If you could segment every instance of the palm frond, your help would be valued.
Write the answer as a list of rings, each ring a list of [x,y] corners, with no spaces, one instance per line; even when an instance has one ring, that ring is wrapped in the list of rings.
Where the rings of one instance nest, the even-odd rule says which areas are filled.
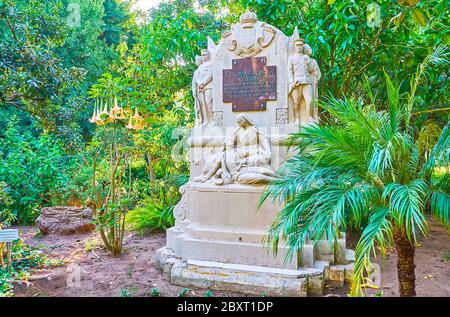
[[[390,211],[389,208],[376,207],[369,219],[368,223],[363,231],[360,239],[356,247],[355,254],[355,262],[353,279],[350,294],[352,296],[360,296],[364,295],[362,288],[364,281],[364,274],[372,269],[371,259],[370,261],[371,254],[376,255],[376,245],[383,251],[392,245],[392,225],[389,220]]]
[[[364,77],[364,87],[369,98],[373,106],[374,103],[375,105],[375,97],[371,87],[371,84],[368,77],[365,74]]]
[[[393,134],[397,132],[399,128],[400,120],[401,118],[399,108],[400,110],[400,102],[399,85],[394,86],[392,81],[388,74],[384,71],[386,83],[388,99],[389,111],[389,115],[390,127]]]
[[[417,242],[416,226],[423,235],[427,235],[427,222],[424,215],[424,204],[427,196],[429,185],[427,182],[421,179],[415,179],[405,186],[397,183],[391,183],[385,186],[383,193],[382,198],[389,201],[389,208],[392,216],[398,228],[405,228],[408,239],[413,243]]]
[[[304,190],[298,193],[293,200],[286,202],[286,203],[277,216],[272,225],[265,240],[266,244],[271,247],[276,256],[280,242],[288,246],[288,251],[286,255],[286,260],[291,260],[296,251],[300,251],[303,246],[307,241],[309,229],[303,225],[304,221],[303,221],[306,204],[301,202],[306,202],[310,200],[311,197],[318,189],[311,189],[307,190]]]
[[[417,87],[418,87],[421,81],[423,76],[427,77],[429,66],[440,66],[445,65],[449,63],[448,57],[449,53],[448,47],[444,45],[440,45],[435,47],[432,52],[425,57],[421,64],[419,64],[415,73],[411,78],[410,83],[410,91],[408,96],[408,100],[406,105],[405,120],[405,127],[408,131],[410,124],[410,120],[412,113],[413,108],[415,104]]]
[[[428,178],[432,175],[436,167],[440,165],[446,167],[450,164],[450,121],[442,130],[441,134],[439,138],[433,148],[426,163],[423,166],[420,172],[421,177]]]
[[[408,180],[416,173],[412,173],[417,166],[417,150],[413,140],[409,134],[401,132],[397,132],[386,140],[382,137],[373,142],[373,149],[370,160],[368,172],[378,175],[384,182],[396,182]]]
[[[431,211],[432,215],[438,219],[441,223],[448,227],[450,224],[450,174],[447,173],[441,177],[438,182],[434,185],[432,190],[430,202],[431,206]]]
[[[374,143],[373,147],[373,151],[370,159],[368,168],[368,172],[378,175],[382,178],[384,178],[385,173],[391,170],[393,166],[394,156],[394,143],[391,141],[389,141],[384,144]]]
[[[325,184],[321,187],[315,187],[299,190],[294,197],[285,204],[271,228],[266,242],[277,252],[279,243],[282,242],[288,246],[288,251],[289,260],[295,253],[295,251],[299,252],[307,241],[311,240],[316,241],[321,239],[328,238],[331,243],[339,238],[340,232],[344,230],[348,227],[360,228],[366,220],[372,202],[378,194],[376,189],[357,178],[353,178],[352,175],[347,175],[347,181],[342,182],[342,179],[334,178],[335,184]]]
[[[281,176],[279,178],[268,185],[264,193],[260,199],[259,206],[271,195],[273,198],[273,202],[277,201],[280,205],[291,199],[301,188],[305,187],[304,180],[311,167],[309,163],[304,157],[298,156],[294,156],[287,161],[277,172]]]

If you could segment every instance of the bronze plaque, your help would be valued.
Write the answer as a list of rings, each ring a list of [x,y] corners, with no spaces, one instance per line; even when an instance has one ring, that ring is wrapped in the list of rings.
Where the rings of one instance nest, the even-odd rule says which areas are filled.
[[[223,70],[223,103],[232,103],[232,111],[261,111],[266,110],[266,100],[277,100],[276,81],[276,66],[266,66],[267,57],[249,57],[241,59],[232,59],[232,69],[227,69]]]

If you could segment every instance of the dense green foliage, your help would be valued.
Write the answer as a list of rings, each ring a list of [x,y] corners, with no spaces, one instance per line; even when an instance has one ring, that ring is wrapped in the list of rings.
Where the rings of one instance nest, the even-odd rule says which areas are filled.
[[[427,210],[448,227],[450,220],[450,173],[442,175],[436,168],[448,169],[450,162],[450,128],[448,123],[442,129],[431,120],[419,130],[412,115],[417,106],[415,93],[429,67],[447,64],[445,49],[441,47],[424,59],[411,80],[411,92],[406,96],[400,95],[398,86],[386,75],[388,101],[386,110],[382,110],[379,100],[374,98],[371,103],[366,104],[352,98],[346,99],[331,98],[320,105],[333,119],[303,128],[301,132],[292,136],[291,141],[299,152],[283,166],[281,179],[271,184],[264,199],[270,195],[285,204],[269,232],[269,240],[276,252],[280,239],[288,244],[290,256],[295,255],[309,239],[316,241],[327,237],[333,241],[340,237],[340,233],[352,229],[363,232],[356,248],[356,256],[353,286],[351,291],[352,295],[361,295],[366,272],[371,270],[371,255],[378,248],[383,252],[395,244],[397,251],[400,288],[400,295],[414,295],[414,252],[403,258],[404,244],[413,252],[419,235],[427,235],[427,220],[424,214]],[[412,255],[412,262],[407,265],[403,260],[410,260]]]
[[[87,164],[86,143],[91,137],[95,129],[86,119],[92,114],[91,102],[87,92],[92,85],[119,56],[115,44],[105,42],[102,38],[109,25],[103,21],[106,4],[102,0],[92,1],[83,0],[71,1],[33,1],[9,0],[0,2],[0,149],[0,179],[7,184],[6,189],[13,202],[10,208],[20,223],[28,223],[34,220],[42,206],[57,204],[84,204],[92,175]],[[129,14],[124,14],[122,6],[109,8],[110,15],[121,14],[127,18],[112,22],[127,34],[126,38],[131,40],[130,29],[134,27]]]
[[[29,276],[33,269],[61,265],[62,261],[56,261],[48,259],[43,253],[42,251],[24,244],[22,240],[18,239],[12,243],[11,254],[12,261],[10,270],[8,270],[4,267],[0,266],[0,297],[9,297],[14,295],[14,282],[25,280]],[[0,244],[0,252],[2,247]],[[2,260],[6,261],[6,257]]]
[[[383,69],[393,74],[399,82],[415,72],[415,68],[435,46],[450,43],[449,18],[447,13],[448,3],[440,0],[420,1],[413,7],[389,0],[376,1],[380,5],[381,21],[378,27],[367,23],[367,6],[374,2],[370,0],[355,1],[351,0],[334,1],[326,0],[317,1],[297,0],[272,1],[268,0],[241,0],[232,2],[230,11],[236,13],[229,19],[236,22],[238,13],[244,11],[246,7],[250,7],[258,14],[258,18],[275,26],[290,36],[297,25],[301,36],[311,45],[322,72],[321,91],[324,96],[330,94],[336,97],[353,95],[358,96],[365,95],[363,83],[365,77],[369,78],[369,83],[374,87],[384,87]],[[448,98],[448,68],[443,65],[430,75],[436,79],[421,87],[419,109],[438,108],[445,103],[444,93]],[[408,82],[402,82],[401,91],[408,91]],[[424,18],[418,23],[415,12]],[[385,96],[385,90],[378,91]]]
[[[1,27],[0,56],[0,63],[2,71],[0,75],[0,103],[1,107],[16,108],[30,114],[41,123],[43,130],[56,130],[58,125],[64,117],[65,109],[63,105],[71,90],[76,89],[79,83],[83,78],[86,71],[75,66],[68,68],[63,67],[55,51],[64,41],[65,32],[64,21],[58,16],[59,5],[54,1],[44,3],[40,1],[1,1],[0,6],[0,23]],[[74,118],[68,117],[68,123]]]
[[[155,182],[151,185],[144,201],[141,206],[139,206],[128,213],[126,223],[131,229],[142,232],[146,229],[168,229],[174,225],[173,209],[179,198],[178,187],[187,181],[187,177],[177,177],[176,179],[172,178],[166,178]]]
[[[67,174],[64,168],[65,162],[64,151],[60,142],[49,135],[45,135],[33,134],[33,129],[21,127],[17,117],[13,116],[9,121],[5,129],[0,134],[1,141],[0,146],[0,179],[8,185],[6,191],[12,200],[8,208],[21,223],[28,223],[37,216],[41,206],[45,206],[56,201],[60,187],[66,182]]]

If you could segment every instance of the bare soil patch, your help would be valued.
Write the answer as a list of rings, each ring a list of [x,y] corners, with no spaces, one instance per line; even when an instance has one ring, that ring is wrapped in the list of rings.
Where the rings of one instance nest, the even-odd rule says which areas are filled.
[[[417,296],[436,297],[450,297],[450,233],[442,226],[434,220],[430,220],[429,236],[428,239],[421,238],[415,253],[416,277],[416,288]],[[396,253],[392,251],[383,259],[378,259],[381,266],[382,286],[380,290],[384,293],[384,296],[399,296],[398,289],[398,283],[396,262],[397,260]],[[373,294],[374,292],[368,292]]]
[[[40,237],[38,229],[30,227],[21,227],[21,235],[27,243],[41,249],[49,258],[66,261],[63,266],[35,271],[31,278],[31,285],[20,284],[15,286],[15,296],[43,296],[84,297],[89,296],[100,297],[135,296],[150,296],[151,288],[157,288],[162,296],[177,296],[184,288],[173,285],[164,279],[161,270],[156,267],[153,257],[157,249],[165,245],[165,234],[161,232],[143,236],[132,233],[127,233],[124,242],[124,253],[118,257],[112,257],[103,247],[98,232],[65,236],[48,235]],[[190,289],[186,296],[204,296],[207,290],[197,289]],[[229,296],[240,295],[223,292],[213,291],[213,296]],[[74,274],[79,267],[80,277],[78,284]]]
[[[154,255],[157,249],[165,245],[165,234],[160,232],[142,236],[132,233],[127,233],[125,238],[124,245],[125,252],[119,257],[111,257],[102,246],[98,233],[91,233],[66,236],[58,236],[54,235],[42,236],[38,234],[38,229],[33,227],[20,227],[21,235],[27,243],[39,248],[50,258],[66,261],[63,266],[34,271],[30,281],[32,285],[19,284],[15,286],[15,296],[93,296],[97,297],[132,296],[150,296],[150,289],[157,288],[160,292],[160,296],[177,296],[184,288],[173,285],[163,278],[162,272],[155,266]],[[450,296],[450,235],[448,231],[431,220],[429,239],[422,239],[416,251],[416,280],[418,296]],[[396,265],[396,256],[394,252],[390,252],[385,259],[377,259],[381,266],[382,282],[381,289],[369,289],[367,296],[373,296],[377,293],[386,296],[398,296]],[[328,288],[327,295],[346,296],[346,289],[338,289]],[[204,296],[208,290],[191,288],[187,296]],[[212,296],[246,296],[238,293],[212,291]],[[77,268],[81,269],[79,284],[73,274]]]

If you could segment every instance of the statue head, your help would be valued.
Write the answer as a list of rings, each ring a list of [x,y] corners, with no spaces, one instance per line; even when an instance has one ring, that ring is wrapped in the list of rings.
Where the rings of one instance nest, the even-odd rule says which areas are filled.
[[[224,141],[224,147],[225,149],[229,149],[234,147],[234,140],[230,138],[226,138]]]
[[[298,38],[300,39],[296,39],[294,42],[295,51],[298,53],[303,53],[304,41],[305,40]]]
[[[243,26],[244,28],[248,28],[252,27],[256,24],[257,20],[257,16],[256,13],[252,12],[249,10],[248,9],[245,13],[240,16],[240,23],[244,25]]]
[[[199,55],[195,56],[195,63],[198,67],[199,66],[201,65],[203,61],[202,56],[197,56]]]
[[[202,48],[201,53],[202,62],[205,62],[209,60],[210,56],[210,54],[208,50],[207,49],[203,49]]]
[[[303,53],[311,57],[312,53],[312,49],[308,44],[304,44],[303,47]]]
[[[236,120],[239,126],[243,128],[250,127],[248,126],[253,126],[255,125],[253,121],[243,114],[239,114],[236,118]]]

